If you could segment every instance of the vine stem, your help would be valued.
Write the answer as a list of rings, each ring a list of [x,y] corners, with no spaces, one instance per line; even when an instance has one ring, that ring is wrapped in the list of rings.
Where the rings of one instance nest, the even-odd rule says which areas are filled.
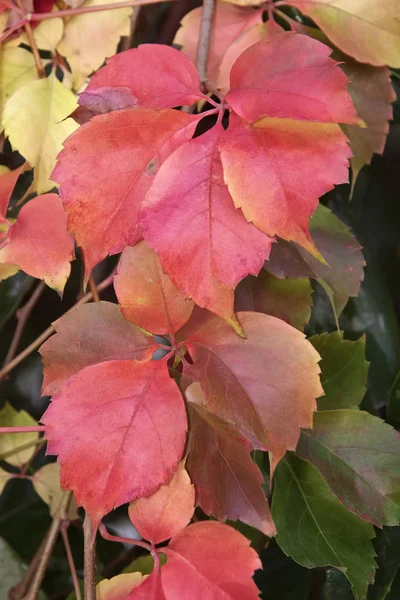
[[[9,348],[3,366],[7,365],[14,357],[18,348],[24,329],[32,311],[45,288],[45,283],[41,281],[25,305],[17,311],[16,315],[17,321],[17,325]]]
[[[137,540],[135,539],[122,537],[113,535],[108,532],[104,524],[100,524],[99,528],[99,532],[101,536],[105,539],[110,541],[139,546],[146,549],[151,553],[153,550],[151,545],[141,540]],[[86,596],[85,599],[86,600]]]
[[[196,66],[199,74],[200,82],[203,93],[207,92],[208,70],[208,61],[211,39],[211,33],[215,10],[215,0],[203,0],[203,9],[197,51]]]
[[[34,341],[11,361],[0,370],[0,380],[20,363],[50,337],[55,331],[54,325],[51,325]],[[97,285],[97,291],[99,292],[107,288],[112,283],[114,275],[114,272]],[[93,299],[93,294],[90,292],[84,296],[72,307],[63,314],[66,314],[78,306],[86,303]]]
[[[46,426],[34,426],[30,427],[26,426],[28,427],[0,427],[0,434],[15,433],[22,433],[39,432],[43,432],[46,430]]]
[[[61,535],[63,540],[69,566],[73,582],[76,600],[82,600],[80,588],[75,566],[72,553],[71,548],[69,541],[68,534],[69,521],[63,521],[61,525]]]
[[[84,523],[84,596],[85,600],[96,600],[96,550],[95,541],[96,533],[93,529],[93,525],[90,516],[86,512]]]
[[[43,539],[39,547],[29,565],[22,578],[20,582],[12,588],[9,592],[9,600],[21,600],[25,595],[26,590],[35,572],[41,556],[44,550],[46,543],[47,538],[50,530],[48,530]]]
[[[39,78],[45,78],[45,71],[43,63],[34,37],[32,28],[29,22],[29,18],[27,16],[27,21],[24,25],[24,27],[29,43],[35,62],[36,68]],[[22,0],[16,0],[17,5],[19,9],[25,13],[23,5]]]
[[[38,21],[60,17],[68,17],[76,15],[89,13],[121,8],[138,6],[161,3],[167,1],[175,1],[173,0],[124,0],[119,2],[95,6],[79,7],[72,9],[68,9],[50,12],[28,14],[26,18],[30,21]]]

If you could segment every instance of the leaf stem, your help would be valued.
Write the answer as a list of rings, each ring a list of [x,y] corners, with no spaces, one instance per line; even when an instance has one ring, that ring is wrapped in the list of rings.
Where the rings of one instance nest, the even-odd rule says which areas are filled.
[[[82,598],[79,583],[71,549],[68,536],[68,532],[69,522],[65,520],[61,525],[61,535],[63,540],[68,562],[73,582],[76,600],[82,600]]]
[[[0,434],[5,433],[3,434],[12,433],[22,433],[39,432],[43,432],[46,430],[46,426],[33,426],[31,427],[0,427]]]
[[[92,521],[88,513],[86,513],[84,523],[84,596],[85,600],[96,600],[96,542],[95,540],[96,532],[93,532],[93,526]]]
[[[207,89],[208,73],[208,61],[211,38],[211,33],[215,10],[215,0],[203,0],[203,7],[197,51],[196,66],[199,74],[200,82],[203,93],[206,93]]]
[[[115,536],[109,533],[108,532],[104,524],[100,524],[99,528],[99,532],[102,537],[107,540],[120,543],[127,544],[135,545],[146,549],[152,554],[152,549],[151,545],[141,540],[139,540],[117,536]]]
[[[32,578],[35,572],[40,559],[46,545],[47,540],[50,530],[50,528],[46,533],[39,547],[33,557],[20,582],[12,588],[9,592],[9,600],[20,600],[25,597],[26,590],[29,585]]]
[[[37,45],[34,37],[32,28],[29,22],[29,17],[27,14],[26,17],[27,21],[24,25],[24,27],[34,59],[35,60],[36,68],[39,78],[45,78],[45,71],[43,63],[41,59]],[[22,0],[16,0],[16,3],[20,10],[24,12],[24,8]]]
[[[89,278],[88,282],[89,284],[89,288],[92,294],[93,299],[95,302],[99,302],[100,300],[95,281],[93,275],[90,275]]]
[[[0,370],[0,382],[6,374],[7,374],[19,364],[28,356],[45,342],[55,331],[54,325],[51,325],[34,341],[11,361]],[[107,278],[97,285],[97,291],[99,292],[110,286],[113,280],[114,273],[111,273]],[[78,306],[86,303],[93,299],[92,291],[83,296],[71,309],[64,314],[66,314]]]
[[[99,5],[95,6],[78,7],[73,9],[69,9],[57,11],[40,13],[33,13],[26,16],[29,21],[38,21],[60,17],[68,17],[76,15],[109,10],[127,7],[130,7],[161,3],[167,1],[175,1],[173,0],[125,0],[119,2]]]

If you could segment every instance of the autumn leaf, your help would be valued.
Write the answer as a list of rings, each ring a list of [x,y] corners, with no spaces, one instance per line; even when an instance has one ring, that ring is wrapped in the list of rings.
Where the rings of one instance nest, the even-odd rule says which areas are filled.
[[[281,319],[301,331],[309,321],[311,313],[312,300],[311,296],[312,290],[309,280],[305,279],[280,279],[263,269],[257,277],[249,276],[240,282],[235,291],[235,311],[252,311],[264,313]]]
[[[367,382],[369,365],[366,359],[366,343],[365,336],[356,341],[347,340],[343,339],[343,332],[337,331],[313,336],[309,340],[321,357],[321,381],[325,395],[318,399],[318,410],[330,410],[347,408],[356,409],[360,404],[365,394]]]
[[[241,53],[253,44],[267,36],[271,26],[269,21],[267,24],[262,23],[263,8],[255,11],[251,8],[244,9],[224,2],[217,2],[215,16],[213,22],[208,63],[208,78],[209,84],[225,93],[229,90],[229,76],[232,65]],[[203,11],[202,7],[198,7],[185,15],[181,22],[181,26],[174,39],[174,44],[181,46],[183,52],[195,63],[196,59],[201,20]],[[276,30],[281,28],[276,24]]]
[[[165,596],[162,589],[160,573],[156,568],[151,573],[151,574],[144,578],[142,584],[132,590],[128,596],[121,598],[115,600],[166,600]]]
[[[196,489],[196,502],[206,514],[212,515],[220,521],[230,520],[234,521],[239,520],[258,529],[271,538],[276,532],[265,494],[261,487],[263,476],[250,456],[251,446],[232,426],[206,411],[202,405],[203,399],[199,385],[195,383],[189,386],[186,396],[190,404],[189,416],[190,420],[187,467]]]
[[[23,170],[24,166],[23,164],[22,166],[12,171],[5,172],[0,174],[0,225],[6,222],[6,217],[7,209],[13,190],[18,179]]]
[[[126,573],[120,574],[110,579],[105,579],[96,585],[96,600],[127,600],[128,594],[142,583],[143,577],[141,573],[136,572],[134,573]]]
[[[314,244],[325,259],[328,266],[324,265],[296,244],[280,241],[273,246],[270,258],[264,265],[265,269],[277,277],[301,278],[310,277],[316,279],[325,289],[337,319],[338,319],[349,298],[357,296],[361,282],[364,277],[363,267],[365,266],[365,261],[359,244],[347,226],[327,208],[320,204],[310,221],[310,231]]]
[[[106,58],[115,54],[121,36],[129,35],[130,16],[132,11],[132,7],[126,7],[93,13],[80,14],[72,16],[65,26],[63,37],[57,47],[58,52],[67,59],[72,71],[74,89],[78,90],[83,84],[88,75],[99,68]],[[104,4],[104,0],[87,0],[80,5],[85,8]],[[111,0],[111,5],[119,0]]]
[[[114,508],[140,497],[147,496],[169,480],[181,459],[186,439],[187,423],[184,403],[178,387],[169,376],[166,365],[157,361],[142,363],[130,360],[116,360],[89,366],[68,379],[60,391],[56,394],[41,420],[46,426],[45,436],[48,442],[47,453],[58,455],[58,461],[61,467],[61,486],[66,490],[73,490],[78,505],[83,506],[90,516],[95,529],[103,516]]]
[[[271,240],[246,221],[240,211],[236,210],[222,176],[222,169],[217,146],[219,137],[223,134],[222,126],[216,126],[205,134],[183,144],[167,159],[158,172],[141,208],[140,223],[144,238],[155,250],[159,257],[163,270],[170,275],[172,282],[184,295],[192,298],[200,306],[209,309],[228,321],[239,331],[241,331],[233,312],[234,293],[233,289],[241,279],[249,273],[257,274],[270,251]]]
[[[106,66],[94,74],[88,86],[79,96],[79,107],[74,115],[79,122],[86,121],[94,115],[127,108],[167,109],[185,105],[190,105],[199,100],[205,98],[200,89],[199,77],[195,66],[186,56],[175,49],[164,45],[150,44],[145,44],[138,47],[116,55],[108,60]]]
[[[0,493],[1,495],[3,491],[9,480],[11,480],[15,475],[0,468]]]
[[[16,265],[29,275],[44,280],[46,284],[62,294],[71,269],[70,263],[74,256],[74,244],[72,236],[67,233],[67,217],[65,213],[59,196],[55,194],[45,194],[34,198],[24,205],[20,211],[17,220],[9,229],[7,233],[7,240],[0,250],[0,263]]]
[[[291,454],[279,466],[276,471],[274,492],[272,506],[272,514],[278,530],[276,540],[284,552],[306,568],[331,565],[343,572],[351,583],[356,600],[365,600],[368,584],[373,582],[375,573],[374,548],[370,541],[375,535],[372,525],[363,521],[348,511],[330,491],[319,473],[310,465]]]
[[[400,25],[399,21],[400,9],[397,0],[385,0],[378,4],[371,0],[359,0],[353,3],[346,0],[288,0],[288,4],[296,7],[315,22],[335,45],[348,55],[360,62],[378,66],[389,65],[396,68],[400,67]]]
[[[142,238],[138,227],[137,216],[140,205],[160,166],[171,153],[184,141],[191,138],[199,118],[176,111],[152,111],[144,110],[122,110],[96,117],[84,125],[67,140],[64,150],[58,155],[58,162],[53,174],[54,179],[61,184],[60,193],[68,214],[69,229],[75,236],[77,243],[83,250],[87,278],[95,265],[107,255],[119,253],[128,245],[134,245]]]
[[[32,53],[27,50],[22,48],[4,47],[0,47],[0,114],[2,114],[5,105],[9,98],[20,88],[26,84],[38,79],[35,63]]]
[[[52,18],[52,19],[36,22],[37,26],[33,31],[33,36],[39,49],[54,52],[58,43],[59,43],[63,36],[64,28],[64,24],[62,18]],[[29,41],[24,32],[18,41],[23,44],[29,45]]]
[[[191,519],[194,511],[195,493],[188,474],[183,463],[181,463],[167,485],[162,485],[155,493],[148,497],[139,499],[129,505],[129,516],[133,524],[142,537],[156,544],[160,543],[174,536],[187,526]]]
[[[164,274],[157,256],[143,241],[132,247],[126,247],[121,257],[116,275],[113,280],[116,293],[123,315],[131,322],[142,328],[155,334],[172,334],[182,327],[188,319],[193,309],[193,302],[182,296],[172,283],[168,275]]]
[[[38,440],[39,436],[38,432],[29,432],[16,434],[10,433],[4,433],[0,435],[0,458],[4,460],[13,466],[20,467],[29,462],[35,450],[34,442]],[[16,411],[10,404],[6,403],[2,408],[0,412],[0,427],[32,427],[37,426],[37,422],[25,410]],[[8,455],[9,451],[17,450],[20,446],[32,442],[32,447],[27,448]],[[3,459],[3,454],[7,455]]]
[[[36,471],[32,477],[32,483],[36,492],[49,507],[50,514],[52,517],[56,517],[65,493],[61,488],[60,483],[60,466],[56,463],[49,463]],[[72,497],[69,503],[66,514],[69,520],[75,520],[79,519],[79,516],[76,504],[74,498]]]
[[[147,334],[127,321],[122,315],[117,305],[107,302],[100,302],[75,307],[53,323],[56,333],[39,348],[43,358],[44,368],[44,377],[42,391],[43,395],[53,395],[61,389],[67,379],[85,367],[111,360],[133,359],[146,361],[150,360],[157,346],[152,336]]]
[[[318,198],[338,184],[348,181],[348,159],[351,154],[346,139],[337,122],[357,123],[358,119],[346,88],[348,79],[329,56],[331,50],[316,40],[291,32],[285,32],[253,45],[238,58],[231,70],[231,88],[226,97],[232,111],[229,127],[220,143],[224,177],[236,207],[242,209],[245,217],[268,235],[296,241],[317,257],[321,258],[309,234],[308,220],[318,206]],[[260,73],[258,64],[264,64],[268,67]]]
[[[238,318],[245,333],[245,339],[240,338],[224,321],[206,313],[200,315],[196,310],[181,334],[183,339],[190,333],[185,343],[194,364],[186,366],[185,373],[200,384],[205,398],[205,408],[233,425],[256,448],[270,451],[272,471],[288,449],[295,450],[300,433],[300,427],[311,427],[313,411],[317,408],[315,398],[323,393],[319,380],[319,356],[309,342],[304,339],[304,335],[279,319],[259,313],[247,312],[239,313]]]
[[[167,548],[163,550],[169,559],[161,570],[162,587],[166,600],[182,600],[191,589],[191,600],[202,600],[206,598],[212,600],[258,600],[258,590],[252,578],[254,571],[261,567],[261,563],[255,551],[249,547],[250,541],[232,528],[220,523],[208,521],[203,521],[191,525],[173,538]]]
[[[38,194],[43,193],[56,186],[50,178],[58,154],[65,139],[75,130],[77,126],[72,119],[66,119],[76,106],[76,96],[61,84],[53,72],[49,77],[37,81],[33,81],[18,89],[8,101],[4,109],[3,118],[3,124],[6,134],[9,138],[13,148],[19,151],[35,169],[34,175]]]

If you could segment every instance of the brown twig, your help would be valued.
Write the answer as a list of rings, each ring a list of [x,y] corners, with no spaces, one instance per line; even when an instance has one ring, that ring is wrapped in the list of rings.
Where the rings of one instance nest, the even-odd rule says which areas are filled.
[[[68,491],[63,493],[64,494],[56,514],[50,527],[48,535],[34,575],[32,581],[29,591],[24,600],[37,600],[38,595],[47,567],[47,565],[51,556],[60,531],[61,526],[67,515],[68,507],[72,498],[72,492]]]
[[[118,2],[111,4],[106,4],[94,6],[89,6],[50,12],[38,13],[32,13],[28,18],[32,21],[38,21],[60,17],[68,17],[76,15],[115,9],[127,7],[155,4],[167,1],[174,1],[172,0],[127,0],[125,1]]]
[[[41,543],[38,549],[33,557],[20,582],[9,590],[9,595],[8,593],[9,600],[21,600],[25,595],[26,591],[35,572],[42,554],[43,553],[50,530],[48,530]]]
[[[198,45],[197,49],[196,66],[199,74],[200,82],[203,93],[207,93],[208,69],[208,61],[211,38],[212,25],[215,11],[215,0],[203,0],[203,8],[200,29]]]
[[[80,588],[76,570],[70,545],[68,536],[68,532],[69,522],[65,520],[61,525],[61,533],[64,544],[65,549],[73,583],[75,592],[76,600],[82,600]]]
[[[94,280],[93,275],[90,275],[88,280],[89,288],[92,294],[93,299],[95,302],[99,302],[101,300],[100,299],[96,285],[95,281]]]
[[[32,28],[29,22],[29,16],[24,14],[24,17],[27,17],[27,21],[24,25],[24,27],[34,59],[35,60],[36,68],[39,78],[45,78],[45,71],[43,63],[41,58],[39,52],[34,36]],[[16,4],[23,13],[25,13],[23,4],[21,0],[16,0]]]
[[[96,534],[93,530],[92,520],[86,512],[84,523],[84,596],[85,600],[96,600],[96,551],[95,538]]]
[[[55,331],[54,325],[51,325],[34,341],[11,361],[0,370],[0,382],[5,375],[6,375],[34,351],[42,345]],[[97,291],[100,292],[109,286],[113,282],[114,273],[113,273],[105,279],[99,284],[97,286]],[[83,297],[70,309],[65,314],[77,307],[90,301],[93,297],[92,292],[89,292]]]
[[[3,366],[7,365],[14,357],[16,353],[26,324],[32,311],[45,288],[44,282],[40,282],[26,304],[16,312],[17,324],[13,337],[4,362]]]

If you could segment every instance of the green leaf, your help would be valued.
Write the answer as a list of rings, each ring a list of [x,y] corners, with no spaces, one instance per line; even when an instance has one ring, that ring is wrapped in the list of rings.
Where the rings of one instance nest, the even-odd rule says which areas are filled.
[[[277,467],[275,475],[275,487],[272,506],[272,513],[278,532],[276,540],[285,553],[304,566],[310,568],[318,566],[333,566],[343,572],[351,583],[356,600],[365,600],[368,584],[373,582],[375,569],[374,550],[370,541],[375,535],[373,526],[361,520],[346,509],[330,491],[320,474],[310,465],[290,453]]]
[[[312,288],[309,279],[280,279],[262,269],[257,278],[250,275],[240,282],[235,291],[235,311],[254,311],[272,315],[285,321],[294,327],[302,331],[310,319],[312,302]]]
[[[365,394],[369,365],[365,358],[365,336],[356,341],[343,340],[343,332],[336,331],[330,334],[326,333],[308,338],[321,356],[321,381],[325,394],[322,398],[318,399],[318,410],[329,410],[347,408],[357,408]]]
[[[375,545],[378,567],[374,585],[369,589],[368,600],[397,600],[400,596],[400,527],[394,528],[385,528],[378,533]]]
[[[12,450],[16,450],[21,446],[33,442],[38,439],[40,433],[33,432],[29,433],[9,433],[0,435],[0,456],[7,453],[6,461],[13,466],[20,467],[27,463],[35,451],[34,445],[24,450],[17,451],[13,454],[7,454]],[[36,426],[37,422],[25,411],[17,411],[7,402],[0,412],[0,427],[15,427]]]
[[[5,280],[0,283],[0,330],[17,309],[26,294],[32,286],[35,280],[34,278],[30,277],[24,273],[21,272]]]
[[[343,410],[326,411],[314,414],[313,430],[302,430],[296,452],[300,457],[314,466],[320,473],[336,497],[350,510],[362,518],[378,526],[387,525],[398,525],[400,518],[400,440],[398,433],[390,426],[365,411]]]

